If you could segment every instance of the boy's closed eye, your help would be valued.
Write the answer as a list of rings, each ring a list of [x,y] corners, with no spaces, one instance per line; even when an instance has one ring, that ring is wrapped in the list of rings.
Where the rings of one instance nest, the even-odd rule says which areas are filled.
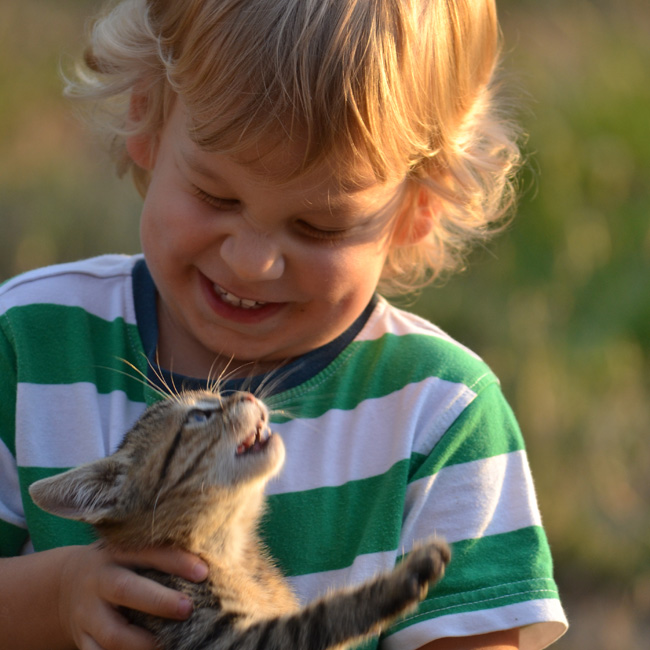
[[[330,228],[310,223],[302,219],[298,219],[293,222],[294,228],[299,235],[316,240],[334,242],[344,238],[354,229],[350,227],[332,227]],[[193,194],[201,200],[220,211],[231,212],[238,210],[241,206],[241,202],[237,199],[220,197],[212,195],[198,187],[194,185]]]
[[[227,211],[233,211],[238,209],[242,203],[237,199],[225,198],[214,196],[195,186],[193,189],[194,194],[201,200],[207,203],[218,210]]]
[[[296,227],[301,234],[312,239],[333,242],[343,239],[348,235],[349,235],[352,229],[348,228],[335,228],[329,229],[313,225],[303,220],[299,220],[294,223]]]

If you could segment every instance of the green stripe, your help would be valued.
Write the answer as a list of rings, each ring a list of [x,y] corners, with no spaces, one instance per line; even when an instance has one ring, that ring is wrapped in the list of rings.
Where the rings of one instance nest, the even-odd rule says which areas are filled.
[[[7,313],[16,337],[16,343],[19,360],[18,382],[41,384],[68,384],[80,382],[87,382],[95,384],[99,393],[109,393],[115,390],[123,390],[132,401],[143,401],[143,388],[140,377],[128,364],[132,364],[146,374],[147,364],[136,325],[127,324],[122,317],[109,322],[79,308],[50,304],[37,304],[10,309]],[[20,350],[40,350],[38,355],[20,356]]]
[[[338,487],[320,488],[301,492],[273,495],[268,498],[268,510],[262,526],[263,537],[283,572],[292,576],[344,568],[352,564],[357,555],[395,550],[398,546],[405,495],[405,475],[410,469],[410,461],[400,461],[383,475],[350,482]],[[454,570],[446,584],[453,584],[457,570],[468,564],[468,557],[483,571],[489,571],[495,554],[506,549],[508,569],[515,568],[515,554],[521,550],[522,572],[530,560],[531,547],[543,549],[544,561],[550,563],[550,556],[542,529],[532,528],[508,535],[518,536],[519,547],[511,552],[506,540],[503,548],[495,544],[503,537],[499,535],[455,544]],[[463,568],[460,591],[466,591],[472,587]],[[539,576],[550,576],[550,564],[540,567]],[[459,585],[454,583],[454,590],[459,589]],[[488,580],[478,584],[491,584]],[[497,583],[506,581],[497,579]]]
[[[488,384],[498,381],[485,363],[474,357],[452,342],[435,337],[417,334],[401,335],[387,334],[375,340],[354,342],[326,369],[299,387],[268,399],[269,408],[279,410],[274,415],[274,422],[285,422],[294,418],[317,418],[330,409],[352,410],[363,400],[383,397],[408,385],[433,377],[464,385],[476,392]]]
[[[302,492],[273,495],[268,498],[268,511],[262,529],[263,536],[283,572],[290,576],[344,568],[352,564],[357,555],[393,550],[398,547],[409,462],[405,460],[397,463],[385,474],[332,487],[319,488]]]
[[[0,394],[2,401],[0,405],[0,437],[15,458],[16,454],[15,443],[15,418],[16,396],[16,358],[13,343],[12,333],[5,318],[0,317]]]
[[[85,523],[66,519],[52,515],[42,510],[32,501],[27,488],[35,481],[62,473],[66,469],[19,467],[21,491],[28,526],[36,552],[62,546],[93,543],[97,537],[92,527]]]
[[[451,614],[458,614],[494,608],[534,600],[559,597],[556,585],[552,577],[552,561],[546,537],[541,527],[533,526],[506,533],[452,543],[452,558],[443,580],[430,590],[428,597],[419,607],[416,619],[424,620]],[[401,630],[414,620],[392,626],[390,633]]]
[[[0,519],[0,557],[9,557],[19,555],[22,548],[28,537],[28,532],[24,529],[8,523]]]
[[[492,384],[483,389],[455,421],[435,447],[432,455],[413,454],[411,459],[410,482],[424,477],[434,475],[444,467],[483,459],[522,450],[526,447],[519,426],[513,413],[498,385]]]

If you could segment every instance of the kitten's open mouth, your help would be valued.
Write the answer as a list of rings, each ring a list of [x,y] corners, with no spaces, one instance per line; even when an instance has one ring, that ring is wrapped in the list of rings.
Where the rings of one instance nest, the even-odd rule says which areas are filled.
[[[261,421],[255,431],[250,434],[246,439],[237,446],[236,455],[238,456],[249,453],[254,453],[262,450],[267,445],[272,433]]]

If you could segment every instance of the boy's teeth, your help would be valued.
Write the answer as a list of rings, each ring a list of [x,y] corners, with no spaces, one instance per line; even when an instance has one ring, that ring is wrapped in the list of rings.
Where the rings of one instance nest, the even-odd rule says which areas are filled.
[[[223,301],[234,306],[246,309],[256,309],[266,304],[266,303],[248,299],[242,299],[226,291],[218,285],[213,285],[215,290],[221,297]]]

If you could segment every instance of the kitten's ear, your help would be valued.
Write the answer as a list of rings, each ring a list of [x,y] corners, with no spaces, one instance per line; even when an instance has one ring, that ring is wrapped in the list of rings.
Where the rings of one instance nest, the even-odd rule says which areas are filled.
[[[35,503],[44,510],[59,516],[95,524],[115,513],[118,500],[126,474],[126,464],[120,459],[113,456],[80,466],[53,477],[40,480],[32,484],[29,488],[30,495]]]

